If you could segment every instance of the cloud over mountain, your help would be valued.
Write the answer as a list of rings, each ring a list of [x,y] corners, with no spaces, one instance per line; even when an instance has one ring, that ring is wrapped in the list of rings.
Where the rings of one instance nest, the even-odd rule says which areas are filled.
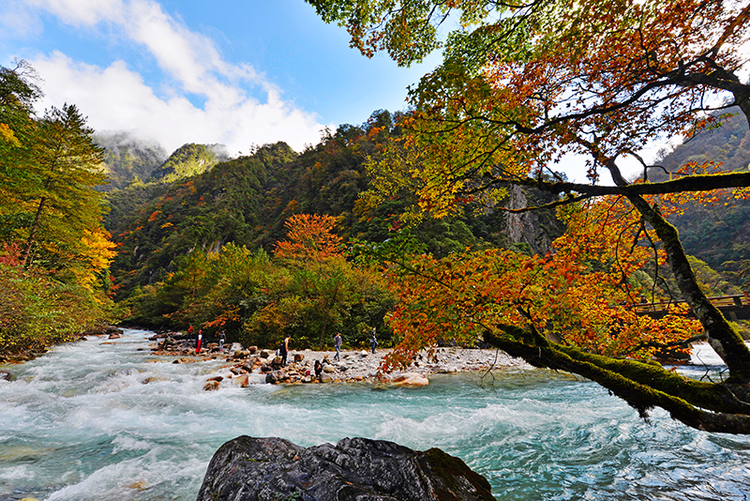
[[[104,63],[82,62],[61,49],[26,57],[45,81],[41,85],[45,95],[42,106],[61,106],[64,102],[75,103],[89,119],[90,126],[103,130],[128,130],[144,138],[154,138],[170,150],[190,141],[227,144],[230,154],[248,150],[250,145],[283,140],[299,150],[306,144],[317,143],[322,127],[315,114],[305,111],[284,98],[283,92],[249,64],[227,62],[212,39],[191,29],[183,22],[168,14],[155,0],[10,0],[0,11],[0,27],[15,31],[15,36],[40,37],[51,15],[66,28],[81,31],[81,35],[111,46],[140,51],[146,62],[137,68],[117,56]],[[149,64],[155,65],[155,71],[143,70]]]

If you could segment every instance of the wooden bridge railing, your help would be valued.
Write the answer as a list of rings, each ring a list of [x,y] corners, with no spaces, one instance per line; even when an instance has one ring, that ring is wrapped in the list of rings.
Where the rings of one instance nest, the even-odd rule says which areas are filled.
[[[718,309],[725,309],[750,307],[750,294],[746,292],[742,295],[733,295],[710,297],[709,299]],[[660,300],[662,301],[649,303],[645,302],[630,305],[639,313],[647,314],[650,313],[662,313],[667,311],[669,307],[674,305],[685,304],[685,301],[672,301]]]

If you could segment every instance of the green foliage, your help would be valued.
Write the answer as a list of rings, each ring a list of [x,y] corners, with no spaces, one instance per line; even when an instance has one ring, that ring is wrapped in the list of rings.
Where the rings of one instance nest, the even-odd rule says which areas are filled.
[[[208,252],[217,250],[225,243],[232,242],[256,246],[263,233],[259,216],[266,172],[290,160],[295,154],[285,143],[264,147],[252,157],[242,157],[218,164],[208,172],[171,185],[155,199],[141,206],[137,206],[125,221],[110,221],[110,225],[116,232],[114,238],[122,245],[112,268],[118,285],[124,288],[117,292],[124,298],[136,287],[163,280],[176,269],[179,257],[198,249]],[[160,193],[143,188],[142,194]],[[110,195],[121,196],[117,191]],[[129,188],[131,193],[138,188]],[[121,201],[128,202],[126,196]]]
[[[734,276],[730,281],[733,285],[742,286],[746,278],[742,271],[750,267],[741,263],[750,260],[750,246],[746,237],[750,232],[750,200],[732,198],[727,194],[720,194],[713,203],[687,203],[684,207],[684,213],[670,218],[680,232],[681,239],[687,253],[695,256],[720,272]],[[732,108],[730,114],[714,114],[715,121],[706,129],[696,131],[692,137],[669,152],[663,151],[658,163],[663,166],[666,172],[654,169],[649,170],[649,179],[661,181],[678,176],[677,171],[690,162],[700,165],[712,162],[719,172],[734,172],[747,170],[750,159],[750,134],[747,121],[737,108]]]
[[[107,272],[112,245],[101,223],[103,210],[100,193],[94,189],[106,179],[100,169],[102,152],[92,141],[92,131],[74,105],[64,105],[61,109],[51,108],[39,119],[32,114],[32,103],[41,96],[33,81],[34,75],[28,64],[21,62],[14,69],[0,68],[0,223],[0,306],[0,356],[11,357],[23,352],[40,351],[53,342],[57,342],[113,315],[111,300],[100,291],[109,285]]]
[[[126,133],[121,132],[110,134],[97,134],[94,139],[97,145],[104,150],[104,167],[109,182],[100,188],[104,191],[110,191],[124,188],[132,183],[138,184],[147,179],[156,168],[163,164],[167,155],[163,148],[157,144],[139,141]]]
[[[252,252],[243,246],[227,244],[217,254],[197,250],[179,260],[179,268],[162,282],[137,289],[127,302],[131,310],[130,321],[144,325],[159,326],[168,323],[177,328],[185,329],[190,325],[200,325],[208,335],[224,330],[231,341],[240,341],[247,345],[276,346],[285,336],[291,336],[295,346],[301,348],[331,345],[335,332],[341,332],[349,344],[358,345],[366,342],[366,335],[357,325],[382,326],[383,315],[393,305],[393,299],[373,273],[357,268],[342,258],[291,264],[273,260],[264,250]]]
[[[0,263],[0,361],[28,357],[36,353],[44,352],[50,345],[71,340],[87,330],[111,321],[120,314],[109,298],[102,293],[76,284],[59,282],[54,276],[40,270],[24,271],[18,266],[10,266]]]
[[[161,165],[152,171],[147,181],[151,181],[163,183],[169,183],[177,181],[181,179],[198,175],[211,169],[219,160],[216,155],[208,146],[201,144],[188,143],[178,149]]]

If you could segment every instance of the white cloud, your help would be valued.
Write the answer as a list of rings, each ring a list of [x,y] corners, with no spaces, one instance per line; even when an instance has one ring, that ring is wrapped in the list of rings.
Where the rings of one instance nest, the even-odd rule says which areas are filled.
[[[229,95],[221,94],[209,94],[205,109],[198,108],[183,96],[179,95],[166,99],[158,97],[152,89],[146,85],[140,75],[130,70],[124,62],[118,60],[106,68],[76,62],[60,52],[54,52],[51,56],[38,58],[30,62],[45,79],[45,106],[60,105],[64,102],[76,104],[84,115],[88,116],[90,125],[99,130],[128,130],[143,139],[155,139],[170,152],[186,142],[225,143],[232,154],[247,150],[252,143],[261,144],[285,139],[296,150],[301,150],[305,143],[315,143],[320,137],[319,131],[321,127],[309,113],[295,109],[270,93],[268,103],[259,103],[242,95],[240,89]]]
[[[46,10],[56,16],[62,21],[67,24],[78,27],[85,26],[93,26],[102,21],[110,21],[121,19],[125,11],[125,6],[122,0],[24,0],[29,7]]]
[[[110,37],[109,43],[134,42],[145,48],[166,76],[156,89],[149,86],[141,75],[122,60],[114,60],[106,67],[79,62],[58,50],[29,59],[43,79],[42,88],[45,93],[43,106],[60,106],[65,102],[75,104],[89,119],[89,125],[98,130],[127,130],[144,139],[156,139],[169,151],[187,142],[224,143],[232,154],[248,150],[249,145],[284,140],[298,150],[319,140],[322,127],[315,114],[299,109],[283,98],[282,91],[266,80],[264,76],[248,64],[231,64],[224,60],[212,40],[192,30],[166,13],[160,4],[152,0],[26,0],[24,9],[12,9],[25,17],[27,26],[34,26],[33,12],[47,11],[70,26],[99,30],[99,36]],[[259,89],[265,98],[263,103],[252,96],[249,91]],[[205,104],[201,107],[192,104],[190,97],[196,97]]]

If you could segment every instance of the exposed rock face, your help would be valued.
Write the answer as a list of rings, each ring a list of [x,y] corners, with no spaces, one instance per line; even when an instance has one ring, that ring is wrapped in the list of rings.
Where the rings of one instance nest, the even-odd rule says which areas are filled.
[[[340,440],[336,445],[326,444],[305,449],[281,438],[256,438],[241,436],[223,445],[213,456],[196,501],[267,501],[289,499],[304,501],[494,501],[489,484],[485,478],[469,469],[464,462],[435,448],[422,452],[418,452],[391,442],[357,438]]]
[[[544,254],[551,249],[552,240],[561,234],[564,230],[563,224],[554,217],[554,212],[549,210],[518,213],[506,213],[506,233],[511,243],[526,243],[534,254]],[[524,208],[528,206],[540,206],[555,200],[551,195],[532,190],[527,193],[519,186],[514,185],[508,188],[507,206],[512,209]]]

